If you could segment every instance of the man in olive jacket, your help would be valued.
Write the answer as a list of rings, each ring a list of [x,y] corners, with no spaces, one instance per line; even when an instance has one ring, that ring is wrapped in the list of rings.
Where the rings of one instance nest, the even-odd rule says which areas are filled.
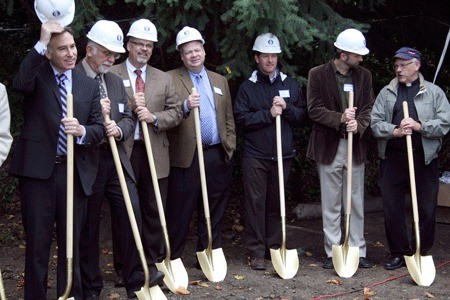
[[[325,252],[328,256],[323,265],[324,269],[332,269],[332,245],[341,245],[341,205],[345,203],[347,166],[347,140],[348,132],[353,132],[354,136],[353,143],[352,201],[349,245],[360,248],[360,267],[370,268],[374,265],[366,259],[366,246],[364,238],[364,171],[366,156],[366,137],[365,132],[370,122],[370,113],[374,100],[374,94],[372,88],[372,77],[370,71],[358,65],[363,60],[361,55],[365,55],[370,51],[366,48],[364,36],[358,31],[354,29],[347,29],[339,35],[335,44],[335,58],[323,65],[311,69],[308,78],[307,101],[309,116],[313,124],[306,157],[316,160],[320,179]],[[354,107],[348,107],[348,91],[354,91]]]

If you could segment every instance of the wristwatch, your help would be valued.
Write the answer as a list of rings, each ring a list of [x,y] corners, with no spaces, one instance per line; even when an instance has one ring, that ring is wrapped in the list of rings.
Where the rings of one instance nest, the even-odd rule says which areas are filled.
[[[157,122],[157,118],[156,114],[152,113],[150,114],[152,114],[153,122],[151,123],[156,124]]]

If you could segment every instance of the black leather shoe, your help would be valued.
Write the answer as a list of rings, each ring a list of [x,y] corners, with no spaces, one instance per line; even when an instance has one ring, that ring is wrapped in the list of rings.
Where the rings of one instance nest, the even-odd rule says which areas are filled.
[[[359,268],[372,268],[374,266],[373,262],[372,262],[368,259],[365,257],[360,257],[359,260]]]
[[[157,285],[161,285],[163,284],[164,274],[163,272],[157,271],[151,274],[150,275],[149,282],[149,286],[151,287]]]
[[[266,270],[266,266],[265,259],[263,258],[255,258],[250,260],[250,265],[253,270]]]
[[[332,257],[327,257],[323,262],[322,267],[325,269],[332,269],[334,268],[333,264]]]
[[[384,268],[388,270],[394,270],[399,268],[403,266],[405,266],[405,261],[403,257],[394,257],[384,263]]]

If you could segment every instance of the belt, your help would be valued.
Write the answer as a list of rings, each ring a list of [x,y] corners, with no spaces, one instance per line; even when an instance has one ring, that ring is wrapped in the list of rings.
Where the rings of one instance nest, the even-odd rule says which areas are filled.
[[[63,164],[67,162],[67,157],[62,155],[56,155],[55,160],[55,164]]]
[[[143,140],[134,140],[133,147],[136,148],[145,148],[145,141]]]
[[[221,147],[221,143],[217,143],[219,144],[207,145],[203,145],[202,148],[203,146],[203,150],[207,150],[219,147],[220,145]]]

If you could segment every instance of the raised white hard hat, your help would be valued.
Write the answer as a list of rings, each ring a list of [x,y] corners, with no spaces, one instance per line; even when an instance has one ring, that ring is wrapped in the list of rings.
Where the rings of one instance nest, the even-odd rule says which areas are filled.
[[[258,36],[255,40],[252,51],[255,51],[263,53],[282,53],[279,41],[277,37],[271,33],[266,33]]]
[[[62,26],[66,26],[70,24],[73,20],[75,12],[75,0],[34,0],[34,8],[37,15],[39,19],[42,23],[52,20],[59,22]]]
[[[338,35],[334,46],[341,50],[361,55],[365,55],[369,53],[369,49],[366,46],[366,41],[364,36],[359,30],[353,29],[346,29]]]
[[[131,36],[136,38],[157,42],[157,31],[155,26],[150,20],[144,19],[139,19],[132,24],[127,34],[127,36]]]
[[[121,29],[118,24],[112,21],[105,20],[101,20],[96,22],[86,36],[92,41],[96,43],[101,45],[107,49],[113,52],[120,53],[125,53],[125,50],[123,46],[123,39],[124,41],[123,33]]]
[[[205,42],[200,32],[196,29],[191,27],[186,26],[177,34],[176,41],[176,49],[179,50],[179,46],[185,43],[193,41],[200,41],[203,46]]]

